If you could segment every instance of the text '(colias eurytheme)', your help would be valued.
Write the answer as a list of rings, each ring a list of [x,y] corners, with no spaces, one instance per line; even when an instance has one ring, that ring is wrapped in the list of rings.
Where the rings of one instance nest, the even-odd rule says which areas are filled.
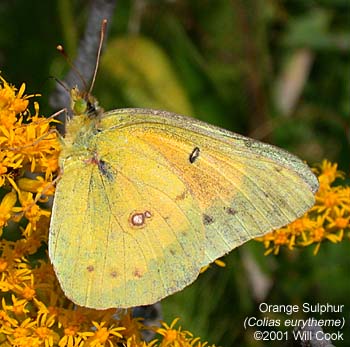
[[[72,94],[74,117],[68,122],[60,162],[62,176],[57,185],[52,214],[49,239],[49,254],[61,286],[67,297],[78,305],[101,309],[113,307],[123,308],[151,304],[187,286],[197,278],[201,268],[245,242],[287,224],[300,216],[314,204],[314,194],[318,188],[318,181],[307,165],[296,157],[283,150],[190,118],[166,112],[147,109],[119,109],[104,113],[96,105],[73,89]]]

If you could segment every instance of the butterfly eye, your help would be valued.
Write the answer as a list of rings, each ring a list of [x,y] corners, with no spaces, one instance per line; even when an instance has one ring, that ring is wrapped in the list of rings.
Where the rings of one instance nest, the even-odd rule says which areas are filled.
[[[88,114],[92,114],[96,113],[96,108],[94,104],[89,101],[87,101],[86,106],[87,112]]]
[[[74,102],[73,107],[73,112],[76,114],[81,114],[86,113],[87,107],[88,106],[86,100],[82,99],[84,98],[79,98]]]

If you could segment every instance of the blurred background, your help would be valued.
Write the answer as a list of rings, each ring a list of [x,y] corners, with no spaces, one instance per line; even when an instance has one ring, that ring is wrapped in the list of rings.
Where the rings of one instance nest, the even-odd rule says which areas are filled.
[[[109,26],[109,33],[93,93],[106,110],[124,107],[146,107],[162,109],[188,115],[251,137],[269,142],[293,152],[312,165],[327,159],[334,161],[349,175],[350,105],[350,2],[346,0],[244,0],[132,0],[118,1]],[[170,323],[174,317],[180,317],[182,326],[211,343],[224,346],[281,346],[271,341],[258,342],[253,339],[251,330],[243,330],[243,319],[248,316],[265,317],[257,309],[261,300],[271,304],[329,303],[346,305],[342,315],[328,315],[322,318],[346,318],[348,327],[343,329],[345,341],[335,341],[334,346],[348,346],[350,341],[349,256],[349,243],[323,244],[315,257],[312,248],[282,252],[277,256],[264,256],[263,244],[252,241],[222,259],[228,264],[224,269],[214,266],[201,275],[195,283],[183,291],[164,300],[163,307],[164,319]],[[88,18],[89,2],[81,0],[52,0],[48,1],[2,0],[0,4],[0,70],[6,80],[18,86],[25,81],[28,93],[41,93],[40,104],[42,113],[50,115],[49,97],[56,85],[49,75],[62,80],[70,68],[65,60],[54,48],[59,42],[73,60]],[[292,318],[306,318],[311,315],[300,313]],[[286,314],[271,314],[273,318],[286,318]],[[337,328],[325,328],[326,332],[337,331]]]

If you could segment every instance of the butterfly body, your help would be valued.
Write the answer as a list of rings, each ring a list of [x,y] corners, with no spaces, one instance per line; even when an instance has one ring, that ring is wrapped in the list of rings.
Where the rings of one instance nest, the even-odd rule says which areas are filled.
[[[127,307],[150,304],[185,287],[196,279],[201,267],[209,263],[250,239],[282,226],[302,215],[314,203],[314,194],[318,187],[317,179],[303,162],[294,156],[273,146],[261,143],[193,119],[165,112],[145,109],[123,109],[97,114],[95,118],[83,112],[68,123],[64,147],[59,159],[63,174],[56,191],[49,236],[49,254],[62,287],[67,296],[80,305],[94,308]]]

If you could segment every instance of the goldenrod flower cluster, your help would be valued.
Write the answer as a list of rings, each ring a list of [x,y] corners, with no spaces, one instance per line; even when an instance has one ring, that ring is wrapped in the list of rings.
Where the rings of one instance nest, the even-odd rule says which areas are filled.
[[[54,180],[58,170],[58,157],[60,150],[60,139],[53,125],[54,119],[40,116],[38,103],[34,103],[34,115],[29,110],[29,101],[34,95],[24,96],[25,87],[24,83],[18,90],[0,77],[0,302],[0,346],[33,347],[50,346],[67,347],[100,347],[104,346],[149,347],[179,346],[184,347],[203,347],[207,345],[187,331],[183,331],[181,327],[175,328],[177,319],[169,326],[163,322],[160,327],[145,327],[139,318],[133,318],[130,310],[109,310],[99,311],[76,306],[66,298],[59,285],[47,255],[47,245],[50,211],[47,199],[54,194]],[[150,342],[141,341],[141,332],[147,328],[158,334],[158,338]]]
[[[340,185],[345,178],[345,174],[337,169],[337,164],[324,160],[321,165],[313,170],[318,176],[320,186],[319,190],[316,194],[316,203],[311,209],[300,218],[286,226],[255,240],[263,242],[267,249],[266,254],[273,253],[277,255],[281,247],[286,247],[290,249],[297,247],[304,247],[314,245],[314,255],[318,252],[322,243],[329,241],[333,243],[337,243],[350,238],[350,187],[346,185]]]

